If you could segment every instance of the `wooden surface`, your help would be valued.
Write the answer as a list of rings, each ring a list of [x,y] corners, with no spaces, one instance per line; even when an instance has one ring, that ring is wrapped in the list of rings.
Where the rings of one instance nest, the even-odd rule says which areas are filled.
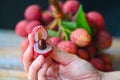
[[[25,72],[24,71],[22,63],[20,61],[20,52],[21,54],[20,48],[20,44],[23,38],[22,38],[17,35],[16,35],[14,31],[10,31],[0,30],[0,43],[1,41],[0,46],[0,80],[27,80],[26,76],[27,78],[27,76]],[[113,63],[114,67],[113,65],[114,70],[120,70],[120,61],[119,63],[120,59],[120,39],[118,38],[113,38],[113,44],[110,49],[106,50],[106,52],[108,52],[111,56]]]

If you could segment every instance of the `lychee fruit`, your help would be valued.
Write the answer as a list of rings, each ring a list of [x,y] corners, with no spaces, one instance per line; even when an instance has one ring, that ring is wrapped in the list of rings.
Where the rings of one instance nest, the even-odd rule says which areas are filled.
[[[27,37],[28,33],[27,35],[26,28],[25,30],[27,23],[28,25],[28,21],[26,20],[22,20],[20,21],[16,24],[15,29],[16,34],[20,36],[21,37]]]
[[[34,41],[35,39],[34,48],[34,59],[40,55],[43,55],[45,57],[49,56],[52,52],[53,51],[53,47],[49,44],[47,42],[48,37],[48,33],[46,29],[45,28],[45,27],[38,25],[40,26],[36,26],[33,30],[32,32],[34,35]]]
[[[90,44],[91,40],[91,36],[90,35],[86,30],[82,28],[79,28],[75,30],[71,33],[70,38],[70,40],[80,47],[84,47]]]
[[[88,53],[86,49],[78,49],[77,54],[80,58],[87,60],[91,59],[90,58]]]
[[[54,46],[57,46],[59,42],[63,41],[58,37],[54,37],[56,36],[52,37],[51,36],[50,40]]]
[[[70,0],[66,1],[63,5],[63,12],[68,15],[68,14],[72,14],[72,15],[76,14],[80,5],[79,1],[75,0]]]
[[[26,32],[29,34],[32,32],[33,28],[41,24],[40,21],[36,20],[33,20],[29,22],[28,23],[26,26]]]
[[[30,20],[40,20],[41,18],[41,14],[42,12],[40,6],[37,4],[31,4],[33,5],[29,5],[25,10],[24,15],[25,19]]]
[[[98,12],[94,11],[89,12],[87,13],[87,17],[92,21],[93,25],[94,26],[96,30],[104,30],[105,29],[105,25],[103,16]]]
[[[77,47],[73,42],[69,41],[62,41],[58,43],[57,47],[61,50],[71,54],[76,54],[77,50]]]
[[[95,37],[96,37],[95,40],[95,41],[99,48],[100,47],[102,49],[106,49],[110,47],[112,43],[112,38],[110,34],[104,30],[100,30],[102,31],[99,31]]]
[[[97,69],[103,71],[105,70],[105,65],[103,61],[99,58],[92,58],[90,61],[91,64]]]

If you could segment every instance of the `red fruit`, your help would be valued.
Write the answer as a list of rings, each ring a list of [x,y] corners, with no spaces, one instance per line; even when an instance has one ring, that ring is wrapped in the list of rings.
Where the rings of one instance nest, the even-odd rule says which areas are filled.
[[[22,37],[27,37],[28,34],[27,33],[25,28],[28,23],[28,21],[24,20],[19,21],[17,24],[16,23],[15,30],[16,34]]]
[[[49,44],[46,42],[47,38],[48,38],[48,34],[46,29],[44,28],[46,27],[40,26],[36,26],[33,30],[32,32],[34,35],[35,42],[34,47],[34,59],[40,55],[43,55],[45,57],[49,56],[52,52],[53,51],[53,47]]]
[[[79,28],[75,30],[71,33],[70,38],[72,42],[73,42],[80,47],[84,47],[90,44],[91,40],[91,36],[89,34],[85,29]]]
[[[89,60],[89,56],[87,51],[84,49],[78,49],[77,54],[80,58],[87,60]]]
[[[104,30],[105,29],[104,25],[105,27],[104,20],[104,19],[101,14],[95,11],[90,11],[92,12],[87,13],[87,17],[91,20],[96,30]]]
[[[104,61],[104,63],[108,65],[112,65],[112,62],[109,55],[107,54],[103,54],[99,57]]]
[[[94,58],[90,60],[90,63],[97,69],[103,71],[105,70],[105,65],[103,61],[99,58]]]
[[[80,5],[79,1],[75,0],[69,0],[65,2],[63,6],[63,12],[68,15],[68,14],[72,14],[73,15],[77,12]]]
[[[22,63],[23,61],[23,54],[26,50],[29,44],[29,42],[28,38],[23,38],[25,39],[21,42],[20,47],[22,52],[20,57],[21,61]]]
[[[58,43],[62,41],[60,38],[56,37],[51,37],[50,40],[54,46],[57,46]]]
[[[86,47],[86,48],[89,53],[91,57],[95,57],[97,55],[97,51],[94,45],[92,44]]]
[[[113,69],[111,65],[105,65],[105,71],[108,72],[113,71]]]
[[[24,13],[24,17],[28,20],[40,20],[42,11],[41,10],[40,6],[36,4],[34,4],[29,6],[28,6],[25,11]]]
[[[34,20],[29,22],[28,23],[26,27],[26,31],[28,34],[32,32],[33,28],[41,24],[38,20]]]
[[[48,11],[46,11],[42,13],[42,19],[45,24],[49,24],[53,19],[53,18],[52,14]]]
[[[77,47],[73,42],[69,41],[62,41],[56,46],[61,50],[72,54],[76,54],[77,50]]]
[[[86,14],[85,16],[88,24],[91,28],[93,25],[92,21]]]
[[[95,38],[96,42],[96,44],[102,49],[106,49],[110,47],[112,43],[112,39],[111,35],[107,32],[103,30],[101,32],[100,30],[96,36],[96,40]]]

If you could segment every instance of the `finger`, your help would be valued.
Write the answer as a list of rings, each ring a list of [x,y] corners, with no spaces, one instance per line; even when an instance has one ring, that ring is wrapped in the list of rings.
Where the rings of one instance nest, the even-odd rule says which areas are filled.
[[[53,59],[57,62],[65,65],[79,58],[76,56],[77,55],[67,53],[67,52],[62,51],[53,45],[49,38],[48,37],[47,41],[49,44],[53,46],[54,50],[52,55],[51,55]]]
[[[79,58],[74,54],[72,54],[59,50],[58,48],[54,48],[54,51],[52,55],[51,55],[53,59],[57,62],[61,64],[66,65],[76,60],[77,59],[81,59]]]
[[[33,38],[33,34],[30,34],[28,37],[29,41],[29,45],[25,52],[24,53],[23,58],[23,62],[25,71],[28,71],[30,65],[31,65],[33,57],[33,45],[34,41]]]
[[[45,58],[41,55],[36,58],[36,59],[31,65],[29,69],[28,78],[30,80],[37,80],[38,78],[37,73],[38,75],[38,70],[41,68],[45,61]]]
[[[45,62],[41,69],[39,70],[38,75],[38,80],[46,80],[46,73],[48,69],[48,67],[50,67],[53,63],[53,61],[48,57]]]

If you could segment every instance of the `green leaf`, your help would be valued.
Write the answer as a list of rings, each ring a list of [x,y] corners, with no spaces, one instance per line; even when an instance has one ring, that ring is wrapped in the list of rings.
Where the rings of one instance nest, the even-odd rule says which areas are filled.
[[[58,37],[59,36],[57,32],[53,30],[48,30],[48,34],[50,37],[53,36],[57,36]]]
[[[66,21],[62,21],[62,26],[67,29],[71,30],[75,30],[77,27],[75,22]]]
[[[76,22],[77,28],[83,28],[87,30],[90,35],[92,35],[92,31],[88,24],[86,20],[85,13],[84,13],[82,5],[81,5],[78,10],[76,17]]]
[[[72,31],[68,30],[70,29],[65,29],[65,32],[67,36],[67,39],[70,40],[70,35]]]

